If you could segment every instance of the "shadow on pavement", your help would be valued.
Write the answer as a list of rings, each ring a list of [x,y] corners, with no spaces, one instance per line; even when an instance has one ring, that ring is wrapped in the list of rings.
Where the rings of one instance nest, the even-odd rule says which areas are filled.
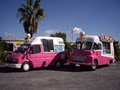
[[[76,67],[70,67],[69,65],[65,65],[61,68],[50,67],[44,68],[38,68],[30,70],[32,71],[36,71],[40,70],[38,71],[43,70],[47,70],[56,71],[69,72],[84,72],[88,71],[86,72],[91,71],[88,67],[78,67],[74,66]],[[21,69],[17,69],[4,67],[0,67],[0,73],[17,73],[22,72]],[[107,67],[105,66],[100,66],[96,69],[101,69]]]
[[[21,70],[19,69],[10,68],[4,67],[0,67],[0,73],[10,73],[21,72]]]
[[[92,69],[91,71],[89,67],[80,67],[74,66],[76,67],[70,67],[69,65],[65,65],[61,68],[57,68],[53,67],[42,68],[42,70],[47,70],[56,71],[69,72],[90,72],[88,71],[92,72]],[[99,66],[97,69],[105,68],[107,66]],[[33,69],[36,70],[40,70],[38,69]]]

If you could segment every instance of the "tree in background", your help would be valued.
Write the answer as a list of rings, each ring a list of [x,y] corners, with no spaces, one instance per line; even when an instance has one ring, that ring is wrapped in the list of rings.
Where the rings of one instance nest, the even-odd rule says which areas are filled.
[[[120,61],[120,45],[119,41],[114,41],[114,47],[115,55],[115,59],[118,61]]]
[[[64,33],[59,32],[57,33],[49,35],[52,37],[59,37],[63,39],[65,44],[66,57],[67,60],[68,58],[68,57],[72,49],[72,42],[68,42],[66,39],[66,34]]]
[[[4,52],[8,49],[8,47],[7,43],[3,40],[2,39],[1,37],[0,40],[0,64],[4,63],[6,61],[8,54],[8,52]]]
[[[52,37],[58,37],[63,38],[64,42],[66,42],[66,34],[64,33],[59,32],[57,33],[49,35]]]
[[[23,24],[24,30],[26,33],[30,33],[32,38],[33,34],[37,32],[38,30],[38,23],[42,18],[43,20],[43,18],[45,14],[44,10],[45,11],[43,8],[41,8],[40,4],[41,0],[36,0],[34,3],[33,0],[26,0],[26,4],[22,4],[20,8],[18,10],[18,15],[20,15],[20,17],[21,17],[19,22],[21,23],[23,20]]]
[[[66,41],[65,43],[66,55],[66,56],[68,60],[68,55],[69,57],[71,50],[72,52],[73,47],[73,43],[71,42]]]

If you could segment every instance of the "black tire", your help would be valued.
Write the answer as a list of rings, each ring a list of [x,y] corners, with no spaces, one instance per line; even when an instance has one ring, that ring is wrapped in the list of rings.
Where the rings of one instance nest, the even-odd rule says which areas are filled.
[[[24,62],[26,63],[23,63],[22,68],[21,66],[22,71],[26,72],[30,70],[31,68],[30,64],[28,62]]]
[[[107,67],[110,67],[112,63],[110,60],[109,63],[108,62]]]
[[[95,71],[98,65],[97,60],[94,60],[91,66],[90,65],[90,69],[94,71],[94,69]]]
[[[80,65],[80,68],[83,69],[86,67],[84,65]]]
[[[56,69],[57,68],[61,68],[63,65],[61,61],[57,61],[55,64]]]

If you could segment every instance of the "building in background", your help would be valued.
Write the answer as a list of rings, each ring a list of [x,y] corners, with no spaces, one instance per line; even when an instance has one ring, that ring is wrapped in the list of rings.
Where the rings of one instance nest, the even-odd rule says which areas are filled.
[[[14,52],[20,45],[24,43],[24,40],[4,40],[8,45],[8,50],[6,50],[10,53]]]

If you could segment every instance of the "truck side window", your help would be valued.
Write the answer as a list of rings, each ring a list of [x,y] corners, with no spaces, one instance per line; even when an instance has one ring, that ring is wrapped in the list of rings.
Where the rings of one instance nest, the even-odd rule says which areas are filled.
[[[30,47],[30,52],[28,53],[33,54],[34,52],[34,47],[32,47],[34,46]]]
[[[101,50],[101,44],[100,43],[96,44],[98,43],[94,43],[93,48],[93,50]]]
[[[30,54],[36,54],[41,52],[40,47],[39,45],[35,45],[31,47],[30,50]]]
[[[41,52],[40,47],[39,45],[35,45],[34,48],[35,48],[35,52],[33,53],[37,54],[35,53],[40,53]]]

